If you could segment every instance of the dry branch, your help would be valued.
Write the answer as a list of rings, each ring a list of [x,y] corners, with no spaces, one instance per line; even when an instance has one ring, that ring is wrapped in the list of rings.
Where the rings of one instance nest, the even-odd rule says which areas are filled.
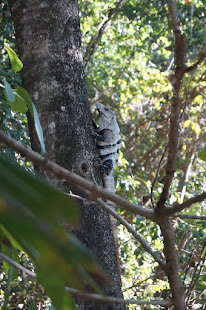
[[[206,200],[206,192],[203,192],[202,194],[195,196],[189,199],[181,204],[178,204],[170,208],[168,208],[167,207],[166,212],[168,216],[171,215],[176,214],[174,213],[180,212],[185,209],[191,207],[193,204],[201,202],[205,200]]]
[[[160,255],[159,255],[153,251],[149,244],[145,241],[141,235],[137,233],[135,229],[119,214],[114,210],[114,208],[105,203],[102,199],[97,199],[97,203],[108,213],[112,215],[117,221],[127,228],[127,229],[141,245],[155,260],[162,268],[163,269],[165,270],[166,266],[164,262],[161,260]],[[84,200],[86,203],[86,199],[80,196],[75,195],[70,193],[68,195],[76,199]]]
[[[179,25],[178,14],[175,0],[169,0],[169,9],[175,40],[175,73],[170,77],[170,81],[173,87],[173,93],[171,101],[170,128],[168,146],[168,155],[166,169],[166,174],[164,178],[164,186],[156,207],[155,209],[157,221],[160,227],[163,236],[164,248],[164,252],[166,260],[166,272],[170,285],[175,309],[182,310],[186,310],[185,297],[185,290],[178,269],[178,257],[176,249],[176,243],[174,230],[170,219],[165,213],[165,204],[168,197],[170,186],[171,186],[176,168],[176,161],[179,138],[179,127],[181,103],[180,96],[180,89],[185,70],[184,58],[185,56],[185,39],[183,34],[181,33]]]
[[[169,0],[169,10],[171,18],[172,26],[174,32],[175,42],[175,74],[170,77],[170,81],[173,87],[173,95],[171,101],[170,126],[169,138],[168,147],[168,157],[166,169],[166,175],[164,179],[164,187],[157,204],[157,208],[163,208],[166,201],[176,168],[176,160],[178,144],[179,136],[179,125],[181,102],[179,93],[183,76],[185,72],[185,66],[184,62],[185,52],[185,39],[183,35],[180,30],[178,17],[176,5],[175,0]]]
[[[172,301],[168,300],[157,300],[149,301],[131,300],[124,300],[120,298],[110,297],[100,295],[96,294],[89,294],[72,288],[66,287],[65,289],[70,293],[73,295],[87,299],[99,301],[104,301],[108,303],[120,303],[127,304],[146,305],[155,305],[168,306],[172,306]]]
[[[148,301],[130,300],[126,300],[119,298],[111,297],[95,294],[86,293],[73,288],[67,287],[65,287],[65,290],[75,296],[81,297],[85,299],[100,301],[104,301],[108,303],[120,303],[127,304],[148,305],[153,305],[170,306],[172,305],[172,301],[168,300],[158,300]],[[36,273],[35,273],[24,267],[2,253],[0,251],[0,258],[7,262],[12,266],[33,278],[36,278]]]
[[[198,60],[191,66],[186,68],[185,72],[190,72],[194,70],[198,67],[198,65],[202,63],[206,57],[206,43],[203,47],[203,48],[200,53],[199,56]]]
[[[201,216],[193,215],[179,214],[175,214],[175,217],[183,218],[187,219],[191,219],[203,221],[206,221],[206,216]]]

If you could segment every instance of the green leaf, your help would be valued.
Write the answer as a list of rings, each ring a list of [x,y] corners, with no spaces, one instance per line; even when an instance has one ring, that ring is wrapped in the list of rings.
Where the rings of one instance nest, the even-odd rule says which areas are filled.
[[[23,68],[23,64],[19,58],[18,57],[14,50],[8,46],[6,46],[6,49],[10,59],[12,70],[13,72],[17,72],[21,70]]]
[[[206,162],[206,149],[202,151],[201,150],[198,154],[198,157],[202,160]]]
[[[52,300],[54,307],[59,310],[75,309],[74,303],[72,298],[64,289],[65,283],[76,288],[82,288],[83,283],[89,283],[94,289],[98,289],[98,286],[93,278],[94,277],[105,280],[105,272],[102,271],[96,261],[85,246],[75,237],[66,231],[62,224],[62,220],[66,220],[73,225],[77,222],[77,218],[79,213],[72,200],[66,195],[39,178],[27,172],[21,167],[8,160],[3,154],[0,154],[0,170],[1,174],[0,183],[0,222],[34,260],[36,266],[37,278],[44,287],[48,295]],[[33,255],[30,247],[34,248],[39,255]]]
[[[24,88],[20,87],[16,88],[18,89],[13,90],[20,95],[26,103],[34,119],[35,127],[37,134],[41,147],[41,153],[44,154],[45,152],[45,146],[44,142],[43,131],[41,125],[36,108],[29,94]]]
[[[5,90],[5,92],[9,102],[13,103],[15,101],[15,97],[13,93],[12,89],[10,85],[6,80],[5,78],[3,82],[4,82]]]
[[[1,236],[2,236],[8,239],[13,247],[21,251],[23,251],[23,249],[19,244],[7,230],[4,226],[0,224],[0,232]],[[6,201],[1,195],[0,198],[0,213],[1,211],[4,207],[5,203],[6,205]]]
[[[79,211],[69,196],[60,191],[53,187],[48,183],[44,181],[40,178],[28,173],[21,167],[12,162],[8,161],[2,153],[0,153],[0,169],[1,173],[0,184],[0,194],[4,199],[3,203],[2,208],[0,206],[0,211],[1,213],[7,210],[8,205],[8,201],[12,198],[11,202],[16,204],[19,206],[20,204],[25,206],[33,212],[35,212],[35,215],[47,220],[49,218],[55,225],[57,218],[67,218],[69,222],[73,225],[77,222],[79,215]]]
[[[4,303],[2,309],[3,310],[8,310],[8,307],[7,307],[9,300],[10,294],[11,293],[7,290],[4,296]]]
[[[32,100],[29,94],[24,88],[20,87],[17,88],[13,90],[20,95],[25,101],[33,117],[33,109]]]
[[[36,279],[42,284],[46,291],[49,296],[51,297],[53,306],[56,307],[53,309],[69,310],[67,309],[75,310],[75,304],[70,294],[64,289],[64,285],[61,278],[61,276],[59,273],[58,275],[53,272],[49,274],[45,273],[44,270],[40,270],[42,271],[37,274],[41,275]],[[61,298],[58,297],[61,296]]]
[[[11,107],[13,111],[21,113],[25,113],[27,110],[27,105],[25,100],[15,91],[13,91],[14,96],[15,98],[14,102],[11,102],[8,97],[5,91],[4,92],[7,102]]]
[[[38,115],[36,108],[33,102],[32,103],[33,111],[33,115],[34,119],[35,127],[40,143],[41,147],[41,153],[44,154],[45,152],[45,147],[43,135],[43,131],[41,125]]]

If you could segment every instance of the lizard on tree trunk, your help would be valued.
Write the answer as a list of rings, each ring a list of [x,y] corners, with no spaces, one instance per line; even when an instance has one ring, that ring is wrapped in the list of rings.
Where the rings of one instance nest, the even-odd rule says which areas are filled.
[[[110,109],[100,103],[97,103],[96,106],[99,113],[99,126],[96,128],[97,132],[97,147],[99,151],[101,162],[101,170],[103,178],[103,184],[105,188],[115,194],[114,175],[114,170],[117,164],[119,155],[118,152],[121,147],[121,143],[120,130],[116,118],[115,113]],[[116,219],[111,215],[109,215],[110,223],[114,240],[117,261],[117,265],[119,270],[120,277],[121,279],[120,262],[118,247],[118,240],[116,223]],[[115,206],[111,201],[107,201],[107,204],[113,207]]]

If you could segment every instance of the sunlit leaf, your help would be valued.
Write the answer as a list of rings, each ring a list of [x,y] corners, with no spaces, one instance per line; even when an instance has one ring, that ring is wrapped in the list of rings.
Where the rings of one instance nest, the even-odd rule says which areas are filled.
[[[191,122],[191,125],[192,129],[196,134],[197,136],[201,131],[199,124],[195,122]]]
[[[191,122],[191,120],[186,120],[184,123],[183,127],[185,128],[189,127],[189,126]]]
[[[6,49],[10,59],[12,70],[13,72],[17,72],[21,70],[23,67],[23,65],[21,61],[18,57],[14,50],[8,46],[6,46]]]

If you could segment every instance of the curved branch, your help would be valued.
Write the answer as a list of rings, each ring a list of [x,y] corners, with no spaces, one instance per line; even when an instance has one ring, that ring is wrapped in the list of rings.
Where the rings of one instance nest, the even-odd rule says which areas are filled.
[[[195,196],[187,200],[181,204],[178,204],[170,208],[166,208],[166,214],[169,216],[174,214],[175,213],[180,212],[185,209],[190,207],[194,204],[206,200],[206,192],[203,192],[202,194]]]
[[[97,185],[86,179],[64,168],[52,161],[48,160],[40,155],[39,153],[35,152],[24,145],[18,142],[14,139],[8,136],[0,129],[0,138],[4,143],[12,148],[17,152],[43,169],[43,170],[51,172],[55,175],[60,179],[64,179],[68,182],[80,187],[84,190],[88,190],[91,193],[89,199],[95,201],[100,197],[102,197],[113,202],[121,208],[125,210],[129,211],[142,216],[148,219],[153,221],[155,220],[154,213],[152,210],[145,209],[138,205],[129,201],[124,198],[114,194],[98,185]]]
[[[126,227],[126,228],[142,246],[155,260],[162,268],[164,271],[166,267],[166,264],[160,259],[160,255],[157,254],[159,253],[155,253],[149,245],[142,237],[140,234],[138,234],[134,228],[118,213],[114,210],[114,208],[110,206],[101,199],[97,199],[97,201],[96,201],[106,212],[110,214],[121,224]],[[84,200],[85,204],[87,201],[85,200],[87,199],[80,196],[70,193],[66,195],[68,195],[73,198],[81,200]]]
[[[168,300],[157,300],[149,301],[131,300],[126,300],[119,298],[112,297],[95,294],[91,294],[68,287],[65,287],[66,291],[67,291],[73,295],[76,296],[81,297],[85,299],[89,299],[99,301],[104,301],[108,303],[114,303],[127,304],[146,305],[155,305],[168,306],[172,306],[172,301]]]
[[[99,199],[97,199],[97,203],[106,211],[118,220],[119,222],[120,223],[127,228],[127,229],[141,245],[155,260],[163,269],[164,270],[166,270],[166,264],[161,260],[159,255],[153,251],[149,244],[144,240],[140,234],[138,234],[134,228],[119,214],[111,207],[101,200]]]
[[[198,67],[198,65],[202,63],[206,57],[206,43],[203,47],[202,51],[200,52],[198,60],[191,66],[186,68],[185,72],[190,72],[194,70]]]

